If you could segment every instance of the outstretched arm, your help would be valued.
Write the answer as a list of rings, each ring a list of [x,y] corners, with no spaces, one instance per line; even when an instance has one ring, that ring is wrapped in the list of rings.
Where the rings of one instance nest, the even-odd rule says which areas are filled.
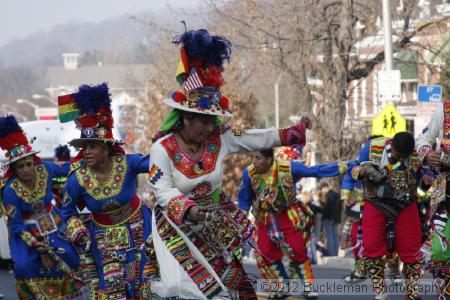
[[[345,162],[346,163],[338,163],[338,162],[327,164],[321,164],[309,167],[308,167],[302,163],[295,161],[291,162],[291,170],[295,183],[299,178],[310,177],[318,178],[329,177],[333,177],[341,175],[346,173],[348,168],[349,163]]]

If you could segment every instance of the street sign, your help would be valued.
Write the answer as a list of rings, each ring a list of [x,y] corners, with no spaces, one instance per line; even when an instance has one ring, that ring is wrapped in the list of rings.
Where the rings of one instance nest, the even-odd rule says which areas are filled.
[[[442,98],[442,86],[438,85],[419,85],[418,88],[418,102],[440,102]]]
[[[400,70],[390,70],[388,71],[379,71],[377,79],[378,85],[378,99],[383,103],[390,101],[399,101],[401,98],[401,75]]]
[[[406,131],[406,121],[404,117],[400,114],[392,103],[393,102],[388,102],[384,107],[382,111],[375,116],[372,120],[372,135],[381,135],[386,137],[390,137],[394,136],[398,132]]]

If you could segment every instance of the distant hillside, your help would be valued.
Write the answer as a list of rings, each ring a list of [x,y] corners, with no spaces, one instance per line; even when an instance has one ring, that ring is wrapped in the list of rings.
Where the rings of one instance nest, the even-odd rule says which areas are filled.
[[[135,52],[141,43],[151,43],[151,34],[144,22],[136,21],[129,16],[124,15],[97,23],[77,23],[71,22],[55,26],[51,30],[34,34],[26,38],[12,41],[0,48],[0,70],[18,65],[34,67],[44,67],[62,64],[62,52],[77,52],[83,55],[87,53],[87,59],[92,59],[92,53],[101,53],[106,63],[139,63],[134,59]],[[173,11],[163,10],[143,12],[135,16],[140,20],[164,24],[169,20],[173,22],[166,27],[181,27]]]

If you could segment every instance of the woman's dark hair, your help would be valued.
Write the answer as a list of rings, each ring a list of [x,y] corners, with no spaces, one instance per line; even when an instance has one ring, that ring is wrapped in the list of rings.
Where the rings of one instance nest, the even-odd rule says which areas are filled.
[[[266,149],[264,150],[260,150],[259,152],[266,158],[272,158],[273,160],[274,156],[274,152],[273,149]]]

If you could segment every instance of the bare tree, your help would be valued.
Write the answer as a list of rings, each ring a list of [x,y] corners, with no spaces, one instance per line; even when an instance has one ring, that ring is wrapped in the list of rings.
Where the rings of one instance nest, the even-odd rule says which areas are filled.
[[[317,117],[314,130],[314,138],[318,146],[319,161],[332,161],[350,158],[360,143],[355,143],[355,136],[362,132],[349,127],[352,116],[348,114],[347,103],[351,92],[349,86],[350,82],[366,78],[384,61],[384,52],[382,48],[373,47],[372,52],[362,56],[357,47],[358,43],[369,36],[376,36],[380,28],[381,6],[379,1],[346,0],[263,1],[245,0],[220,2],[211,0],[209,4],[217,14],[210,18],[215,20],[214,27],[231,36],[235,46],[240,50],[240,54],[247,52],[250,61],[246,63],[258,66],[256,73],[266,74],[265,83],[277,81],[281,73],[288,77],[293,88],[290,96],[284,99],[283,106],[289,101],[298,102],[302,110],[313,111]],[[439,28],[447,19],[434,18],[424,22],[415,20],[421,11],[417,1],[405,0],[402,8],[393,7],[393,19],[402,23],[403,27],[395,32],[397,38],[394,44],[394,52],[404,48],[419,47],[413,38],[432,28]],[[261,79],[253,82],[255,90]],[[360,141],[366,138],[359,134]]]

